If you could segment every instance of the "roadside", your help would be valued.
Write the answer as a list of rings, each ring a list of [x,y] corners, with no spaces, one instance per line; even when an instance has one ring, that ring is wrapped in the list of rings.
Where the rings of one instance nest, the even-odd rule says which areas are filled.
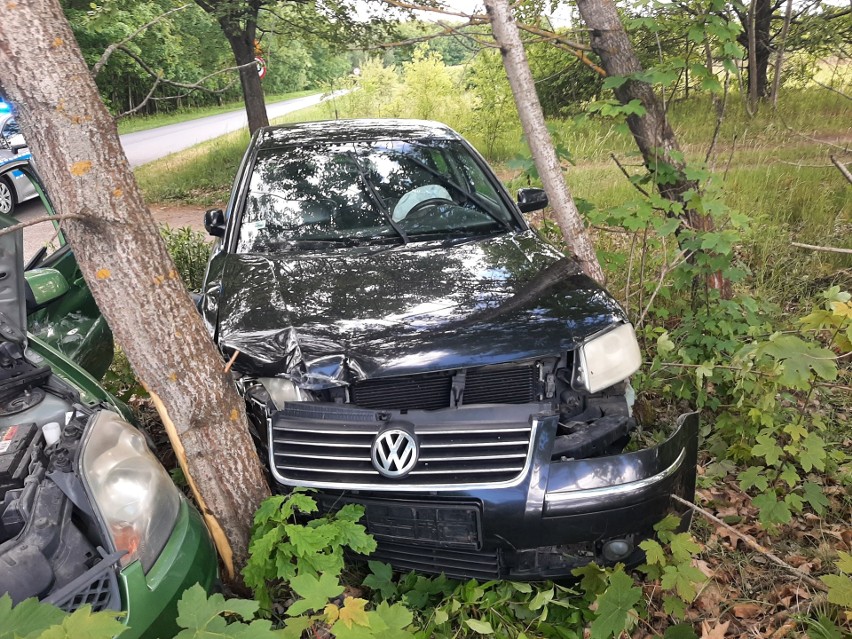
[[[131,116],[118,121],[117,126],[120,135],[131,133],[194,120],[220,114],[243,111],[245,107],[242,101],[236,101],[217,106],[200,107],[191,109],[183,109],[173,112],[152,115],[138,116]],[[283,94],[265,96],[266,103],[270,104],[322,93],[319,89],[300,90]]]

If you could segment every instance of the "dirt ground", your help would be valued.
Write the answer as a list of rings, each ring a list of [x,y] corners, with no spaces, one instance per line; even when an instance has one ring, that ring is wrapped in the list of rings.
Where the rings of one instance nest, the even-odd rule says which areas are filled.
[[[173,228],[179,228],[187,226],[199,231],[204,232],[203,219],[205,208],[198,206],[175,205],[171,204],[154,203],[149,205],[152,214],[156,222],[163,224],[167,224]]]

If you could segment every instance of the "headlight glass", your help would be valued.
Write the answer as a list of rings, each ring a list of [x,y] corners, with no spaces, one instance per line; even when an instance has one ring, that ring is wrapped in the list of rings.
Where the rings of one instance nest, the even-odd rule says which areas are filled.
[[[631,324],[623,324],[594,337],[582,345],[575,353],[574,376],[574,387],[594,394],[625,379],[641,367],[641,356],[634,330]]]
[[[165,470],[150,450],[142,434],[111,411],[101,411],[92,424],[81,455],[81,472],[94,502],[111,535],[116,550],[126,550],[127,554],[122,559],[122,566],[139,559],[146,574],[157,559],[171,534],[179,512],[180,493]]]

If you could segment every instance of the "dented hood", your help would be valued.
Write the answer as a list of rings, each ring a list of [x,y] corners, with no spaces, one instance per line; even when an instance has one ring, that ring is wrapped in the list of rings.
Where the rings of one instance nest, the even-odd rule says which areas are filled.
[[[217,340],[226,355],[239,350],[234,369],[262,376],[289,375],[305,388],[321,388],[349,383],[358,379],[394,376],[507,362],[542,356],[553,356],[574,347],[578,341],[625,317],[616,302],[592,280],[580,273],[576,265],[529,231],[466,242],[449,248],[438,243],[413,243],[406,246],[375,246],[270,255],[227,255],[224,259],[218,305]]]

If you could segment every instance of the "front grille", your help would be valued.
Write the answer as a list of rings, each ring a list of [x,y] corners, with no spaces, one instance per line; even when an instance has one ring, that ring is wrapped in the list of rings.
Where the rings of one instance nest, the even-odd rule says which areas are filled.
[[[454,406],[453,395],[453,381],[458,372],[453,371],[398,378],[366,380],[354,383],[350,388],[351,402],[359,407],[391,410],[433,410]],[[541,393],[538,367],[533,364],[486,367],[466,371],[462,405],[498,403],[503,404],[521,404],[536,401]]]
[[[413,428],[419,449],[418,463],[408,475],[400,479],[390,479],[381,475],[371,463],[371,447],[376,436],[394,423],[394,418],[386,420],[387,413],[321,403],[293,403],[273,416],[271,428],[271,452],[273,465],[279,480],[286,484],[327,487],[407,487],[438,486],[457,487],[508,482],[518,478],[526,468],[533,431],[529,406],[463,408],[445,411],[410,413],[397,416]]]
[[[91,606],[94,613],[106,609],[113,599],[113,594],[116,589],[114,573],[108,572],[100,575],[74,593],[54,605],[70,613],[87,604]]]
[[[473,578],[483,581],[501,578],[502,574],[499,551],[465,551],[426,547],[421,545],[403,544],[379,541],[375,552],[371,554],[370,558],[388,563],[396,570],[401,572],[414,571],[430,574],[442,574],[452,578],[468,579]]]

